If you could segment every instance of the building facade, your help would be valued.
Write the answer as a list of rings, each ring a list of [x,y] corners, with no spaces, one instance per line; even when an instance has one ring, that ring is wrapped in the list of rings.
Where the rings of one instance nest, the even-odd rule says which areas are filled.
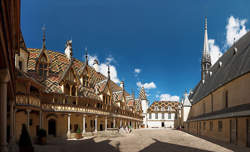
[[[26,125],[31,136],[34,140],[40,128],[46,129],[48,135],[52,136],[70,138],[74,138],[76,132],[80,129],[83,135],[88,132],[97,133],[100,131],[107,131],[111,128],[117,128],[129,126],[133,128],[139,128],[142,122],[142,118],[140,106],[140,102],[136,102],[134,95],[130,95],[125,89],[123,81],[119,86],[110,79],[110,71],[108,66],[107,77],[97,71],[98,61],[95,66],[89,65],[87,50],[85,50],[85,62],[80,61],[72,57],[73,56],[72,41],[67,41],[64,54],[55,51],[47,50],[45,42],[45,33],[44,31],[42,49],[31,49],[27,48],[23,40],[21,46],[20,53],[16,54],[15,61],[17,79],[16,80],[16,96],[14,113],[15,117],[14,126],[15,126],[16,140],[20,137],[22,123]]]
[[[207,33],[207,23],[205,23],[205,30],[204,47],[201,66],[202,70],[201,79],[189,96],[190,101],[192,105],[189,112],[187,121],[184,125],[186,131],[196,135],[203,136],[233,144],[250,147],[250,75],[250,31],[246,34],[224,53],[212,67],[211,64],[210,56],[207,49],[208,42]]]
[[[179,125],[175,124],[179,122],[178,121],[180,108],[180,103],[176,101],[177,102],[169,101],[154,101],[150,106],[147,111],[147,124],[149,128],[162,128],[160,127],[169,128],[173,128]]]

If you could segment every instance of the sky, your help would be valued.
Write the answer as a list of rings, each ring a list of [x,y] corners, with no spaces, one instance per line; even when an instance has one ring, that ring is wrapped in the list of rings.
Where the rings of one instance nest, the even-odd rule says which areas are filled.
[[[111,79],[118,84],[120,81],[124,81],[126,91],[130,93],[134,90],[138,97],[140,87],[144,87],[150,102],[162,100],[167,100],[171,101],[180,100],[184,92],[194,88],[196,84],[200,81],[201,73],[200,62],[203,48],[204,34],[204,21],[206,15],[208,22],[208,30],[209,48],[213,63],[236,41],[250,29],[250,0],[192,0],[188,1],[184,0],[104,0],[59,0],[25,0],[21,2],[21,28],[27,48],[42,48],[42,27],[46,26],[46,45],[47,49],[64,53],[66,41],[72,39],[73,57],[83,61],[84,49],[87,47],[91,64],[97,58],[99,62],[99,71],[107,76],[107,65],[110,65],[111,75]]]

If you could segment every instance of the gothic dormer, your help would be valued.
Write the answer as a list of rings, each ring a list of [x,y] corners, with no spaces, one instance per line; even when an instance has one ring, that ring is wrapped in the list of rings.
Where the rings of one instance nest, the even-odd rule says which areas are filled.
[[[42,48],[39,55],[38,56],[36,66],[36,70],[41,79],[46,79],[48,77],[49,73],[49,69],[50,61],[47,50],[46,51],[46,47],[45,42],[46,42],[45,35],[45,27],[42,28],[43,32],[43,37],[42,42],[43,40]]]
[[[211,65],[211,59],[208,45],[208,41],[207,26],[207,18],[205,18],[205,26],[204,41],[203,51],[201,65],[201,79],[204,81],[205,80],[207,75],[208,75]]]

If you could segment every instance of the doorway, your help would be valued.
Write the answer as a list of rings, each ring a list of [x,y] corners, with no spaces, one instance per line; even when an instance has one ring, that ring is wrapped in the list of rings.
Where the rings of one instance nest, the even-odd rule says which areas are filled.
[[[237,144],[237,123],[236,119],[232,119],[231,121],[230,119],[230,143],[233,144]]]
[[[161,127],[165,127],[165,125],[163,121],[161,124]]]
[[[51,135],[56,136],[56,120],[54,119],[50,119],[48,122],[48,134]]]

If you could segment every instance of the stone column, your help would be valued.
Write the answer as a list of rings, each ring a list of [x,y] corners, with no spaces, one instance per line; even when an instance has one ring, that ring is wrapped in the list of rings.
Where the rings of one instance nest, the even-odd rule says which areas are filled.
[[[83,118],[83,124],[82,122],[83,127],[82,134],[86,133],[85,132],[85,125],[86,115],[84,113]]]
[[[14,110],[14,108],[15,100],[12,100],[10,106],[10,139],[9,148],[9,152],[16,152],[17,150],[17,148],[15,140],[16,140],[15,135],[15,116],[16,110]]]
[[[105,131],[107,131],[107,115],[105,118]]]
[[[40,110],[39,121],[39,128],[42,129],[43,127],[42,126],[43,122],[42,117],[42,110]]]
[[[29,133],[30,131],[30,114],[31,110],[29,109],[26,110],[27,114],[27,129]]]
[[[97,118],[98,116],[96,114],[95,121],[95,132],[97,132],[97,125],[98,127],[97,122]]]
[[[71,114],[68,114],[68,124],[67,137],[70,138],[71,131],[70,130],[70,118]]]
[[[122,119],[120,119],[120,129],[122,126]]]
[[[113,128],[115,128],[115,122],[116,124],[115,118],[113,118]]]
[[[7,69],[1,69],[0,72],[0,125],[1,123],[0,132],[0,151],[2,152],[6,152],[8,151],[7,144],[7,83],[8,83],[10,79],[9,70]]]

